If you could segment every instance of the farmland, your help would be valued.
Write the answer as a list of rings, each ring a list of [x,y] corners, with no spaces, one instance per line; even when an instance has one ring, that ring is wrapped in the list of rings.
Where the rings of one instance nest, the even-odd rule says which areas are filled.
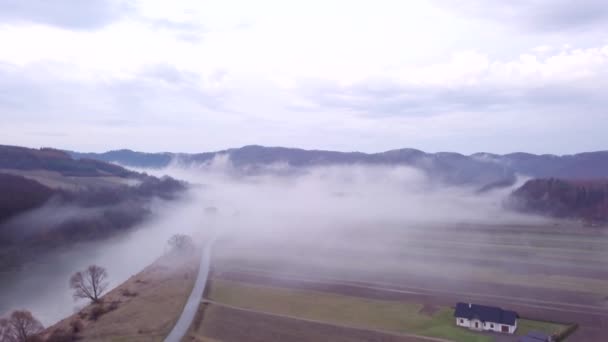
[[[315,245],[313,232],[310,239],[302,238],[287,245],[281,236],[245,241],[226,241],[219,243],[214,256],[215,278],[291,289],[306,290],[380,300],[400,301],[442,307],[450,306],[459,300],[506,307],[518,311],[523,317],[536,321],[550,321],[562,324],[577,323],[581,326],[569,340],[574,341],[601,341],[602,330],[608,323],[608,278],[606,263],[608,259],[608,238],[602,230],[581,228],[574,223],[559,222],[534,225],[517,225],[463,224],[423,226],[376,225],[374,229],[351,227]],[[393,324],[411,332],[417,329],[403,322]]]
[[[438,341],[409,336],[399,335],[342,326],[315,321],[305,320],[289,317],[233,308],[222,305],[205,305],[200,311],[204,311],[204,319],[194,326],[186,341],[198,341],[211,342],[220,341],[233,342],[248,341],[259,342],[290,341],[297,342],[320,341],[353,342],[363,341],[378,342],[421,342]]]
[[[455,341],[477,341],[481,342],[492,341],[491,337],[468,331],[454,326],[453,312],[452,308],[435,306],[412,301],[396,301],[372,299],[313,291],[268,287],[215,279],[210,287],[209,298],[215,302],[250,310],[302,319],[319,321],[332,324],[350,326],[373,330],[449,339]],[[525,333],[532,328],[550,333],[558,332],[566,326],[535,321],[524,320],[521,332]]]

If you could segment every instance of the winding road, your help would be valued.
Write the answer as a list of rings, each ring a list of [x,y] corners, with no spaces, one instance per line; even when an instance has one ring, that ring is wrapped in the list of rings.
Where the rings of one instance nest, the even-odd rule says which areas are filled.
[[[211,248],[214,241],[213,238],[203,246],[203,250],[200,262],[199,269],[196,281],[192,291],[177,322],[170,333],[165,339],[164,342],[179,342],[186,334],[198,310],[199,304],[202,299],[209,275],[211,260]]]

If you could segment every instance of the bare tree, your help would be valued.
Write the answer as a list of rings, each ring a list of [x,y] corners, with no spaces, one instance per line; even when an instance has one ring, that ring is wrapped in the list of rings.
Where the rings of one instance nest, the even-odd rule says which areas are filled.
[[[27,342],[32,340],[34,336],[41,332],[43,328],[42,324],[27,310],[17,310],[12,312],[8,319],[4,319],[0,320],[0,341],[17,342]]]
[[[108,283],[105,281],[108,275],[105,268],[95,265],[91,265],[86,270],[77,272],[70,277],[70,287],[75,290],[73,297],[77,299],[81,298],[85,299],[89,299],[94,303],[99,303],[101,294],[106,290]]]
[[[0,341],[2,342],[6,341],[10,341],[11,337],[11,330],[9,324],[8,319],[4,318],[0,318]]]
[[[194,246],[194,242],[190,236],[182,234],[175,234],[169,238],[168,243],[172,251],[183,252],[187,252],[193,250]]]

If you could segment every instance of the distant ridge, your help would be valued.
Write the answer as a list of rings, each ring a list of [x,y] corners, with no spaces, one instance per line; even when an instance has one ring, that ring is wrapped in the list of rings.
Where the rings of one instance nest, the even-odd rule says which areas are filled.
[[[236,167],[252,169],[256,167],[277,163],[284,163],[293,168],[342,164],[385,165],[405,165],[415,167],[424,171],[431,177],[449,184],[472,184],[490,188],[494,184],[505,185],[512,184],[517,174],[538,178],[595,179],[608,177],[608,151],[589,152],[562,156],[546,154],[541,155],[519,152],[502,155],[489,153],[478,153],[467,155],[450,152],[428,153],[416,149],[406,148],[377,153],[344,152],[278,147],[268,147],[256,145],[249,145],[243,147],[211,152],[189,154],[164,152],[160,153],[145,153],[128,150],[119,150],[102,153],[91,153],[67,152],[75,158],[86,158],[118,163],[129,167],[158,168],[166,167],[176,158],[185,163],[197,163],[209,161],[219,155],[227,155]]]
[[[129,150],[121,150],[102,153],[88,153],[68,152],[75,158],[86,158],[118,163],[126,166],[160,168],[168,166],[174,158],[185,164],[209,162],[217,156],[224,155],[228,156],[235,168],[244,172],[253,173],[262,170],[264,166],[280,163],[284,164],[293,169],[318,166],[337,165],[403,165],[417,168],[425,172],[430,178],[447,184],[456,185],[486,186],[490,184],[501,183],[512,183],[516,180],[514,172],[497,163],[488,162],[484,160],[455,153],[441,153],[431,154],[413,149],[401,149],[378,153],[370,154],[359,152],[343,152],[277,147],[267,147],[255,145],[247,146],[219,151],[194,154],[176,153],[142,153]]]
[[[60,150],[49,148],[33,149],[15,146],[0,145],[0,169],[32,170],[41,169],[58,172],[65,176],[91,177],[98,176],[138,177],[138,174],[116,165],[110,164],[99,158],[80,158],[80,160],[72,159],[70,154]]]

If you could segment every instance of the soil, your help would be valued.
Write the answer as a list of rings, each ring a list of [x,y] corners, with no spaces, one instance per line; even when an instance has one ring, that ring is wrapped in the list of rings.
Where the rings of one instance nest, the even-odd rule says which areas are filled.
[[[608,326],[608,310],[597,306],[586,308],[569,306],[564,303],[540,304],[529,303],[521,299],[519,289],[506,286],[500,288],[499,294],[503,296],[508,295],[513,296],[508,298],[486,298],[469,294],[463,295],[444,293],[438,293],[431,290],[427,291],[408,291],[406,284],[395,284],[390,288],[385,286],[381,287],[371,284],[364,285],[360,283],[349,285],[341,282],[332,283],[320,279],[316,281],[308,277],[306,281],[285,278],[280,275],[256,275],[252,273],[216,270],[215,277],[222,279],[265,285],[327,292],[375,299],[408,301],[416,303],[424,303],[424,312],[430,312],[431,308],[442,306],[454,306],[457,301],[468,301],[480,304],[499,306],[507,309],[514,310],[522,317],[535,320],[550,321],[566,324],[579,323],[579,329],[567,340],[574,342],[580,341],[591,342],[595,341],[600,342],[605,341],[605,330]],[[561,299],[567,299],[568,293],[563,293]]]
[[[186,341],[197,341],[204,337],[226,342],[240,342],[244,341],[253,342],[271,342],[275,341],[308,342],[326,341],[341,342],[358,342],[362,341],[377,342],[428,342],[428,340],[412,337],[398,336],[360,329],[348,328],[333,325],[288,318],[234,309],[221,306],[210,305],[206,310],[202,328]]]

